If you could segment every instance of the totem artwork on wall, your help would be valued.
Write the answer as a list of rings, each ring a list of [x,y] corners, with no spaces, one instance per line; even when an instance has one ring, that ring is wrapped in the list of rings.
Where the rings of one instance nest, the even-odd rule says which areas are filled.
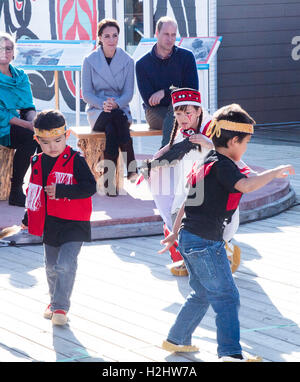
[[[5,31],[15,37],[16,41],[22,39],[57,40],[96,40],[97,22],[105,17],[105,0],[0,0],[0,30]],[[196,36],[196,16],[194,0],[154,0],[154,15],[153,20],[155,24],[158,18],[172,12],[178,23],[178,29],[180,36]],[[32,70],[28,72],[36,105],[38,109],[54,100],[54,71],[36,71]],[[64,101],[63,111],[75,111],[75,72],[64,72],[60,71],[59,79],[60,94]],[[84,112],[85,104],[81,98],[80,110]],[[141,0],[129,0],[133,3]]]
[[[156,5],[154,2],[154,15],[153,19],[154,25],[154,31],[156,23],[159,18],[168,14],[171,9],[173,13],[178,25],[178,32],[181,37],[193,36],[197,36],[196,25],[196,4],[195,0],[157,0]]]
[[[0,0],[0,23],[1,29],[14,36],[16,40],[23,39],[71,40],[95,40],[97,24],[98,20],[104,17],[104,0],[51,0],[47,1],[35,0]],[[49,101],[54,99],[54,75],[53,71],[33,71],[28,73],[31,84],[34,97],[37,100]],[[59,82],[61,94],[67,106],[71,110],[75,110],[75,80],[73,72],[59,72]],[[83,112],[85,106],[84,102],[81,100],[80,108]],[[44,23],[42,28],[40,22],[42,18]],[[33,11],[38,7],[38,12]],[[48,28],[46,34],[44,28]]]

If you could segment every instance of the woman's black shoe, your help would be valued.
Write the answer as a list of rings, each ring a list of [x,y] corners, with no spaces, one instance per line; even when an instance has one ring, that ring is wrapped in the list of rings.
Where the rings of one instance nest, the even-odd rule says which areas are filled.
[[[13,188],[11,189],[9,197],[9,205],[23,207],[25,207],[25,203],[26,197],[23,192],[22,189],[22,187],[20,187],[15,189]]]

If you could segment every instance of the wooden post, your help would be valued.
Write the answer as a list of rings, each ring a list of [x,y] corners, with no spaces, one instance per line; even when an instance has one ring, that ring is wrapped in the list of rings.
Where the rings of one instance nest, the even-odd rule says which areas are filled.
[[[56,70],[55,72],[54,70],[55,87],[55,107],[58,111],[59,109],[59,72]]]
[[[0,146],[0,200],[8,200],[10,192],[13,163],[13,159],[15,150],[2,146]]]
[[[79,71],[75,71],[75,81],[76,99],[75,98],[76,105],[75,109],[76,115],[76,126],[79,126],[80,124],[80,73]]]

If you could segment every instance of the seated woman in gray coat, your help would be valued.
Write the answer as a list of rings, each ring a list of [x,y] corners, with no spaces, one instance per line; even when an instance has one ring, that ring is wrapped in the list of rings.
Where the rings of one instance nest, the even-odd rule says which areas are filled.
[[[132,121],[129,104],[133,96],[134,86],[134,60],[123,50],[117,46],[120,28],[116,20],[110,19],[103,19],[98,23],[97,30],[99,44],[98,48],[88,55],[83,61],[82,76],[82,93],[84,101],[87,103],[86,107],[87,117],[90,124],[94,131],[102,131],[106,133],[106,146],[103,159],[112,161],[116,165],[119,153],[119,147],[123,154],[127,169],[127,178],[133,182],[136,180],[137,174],[135,158],[133,149],[132,140],[130,136],[129,127]],[[115,192],[108,193],[109,197],[115,195]],[[107,187],[107,183],[103,186]]]

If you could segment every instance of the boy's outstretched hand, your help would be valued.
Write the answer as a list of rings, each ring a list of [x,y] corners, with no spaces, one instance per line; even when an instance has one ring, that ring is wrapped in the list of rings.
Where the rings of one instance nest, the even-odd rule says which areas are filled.
[[[161,254],[169,250],[175,242],[177,239],[178,235],[172,232],[165,238],[159,242],[163,245],[166,247],[157,252],[160,254]]]
[[[290,165],[281,165],[274,169],[277,173],[276,174],[276,178],[284,178],[288,176],[289,175],[294,175],[295,173],[295,169]]]

